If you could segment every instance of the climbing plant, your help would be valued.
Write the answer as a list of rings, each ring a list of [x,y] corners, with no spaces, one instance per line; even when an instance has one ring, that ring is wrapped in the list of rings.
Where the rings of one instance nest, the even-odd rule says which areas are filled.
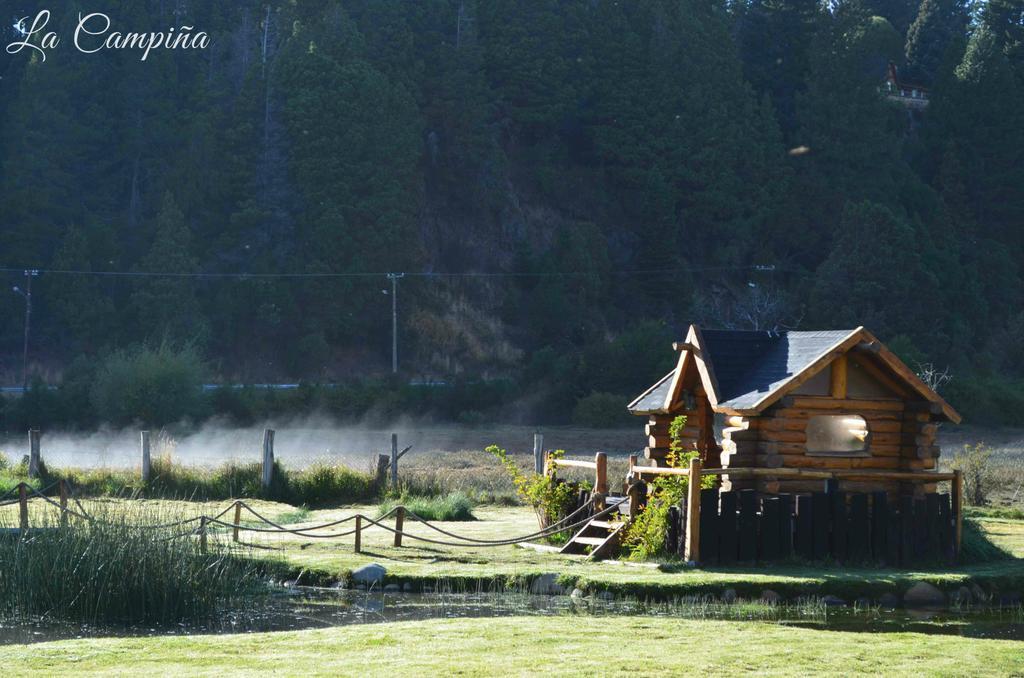
[[[644,560],[665,554],[666,535],[668,531],[670,508],[681,504],[686,499],[689,482],[689,477],[674,475],[661,475],[649,483],[650,490],[646,506],[638,515],[634,516],[626,531],[623,543],[630,551],[630,559]],[[699,456],[699,451],[695,447],[688,447],[682,436],[687,420],[686,416],[681,415],[672,420],[669,431],[671,440],[667,462],[670,467],[686,468],[691,460]],[[711,487],[714,481],[710,476],[702,479],[702,487]]]

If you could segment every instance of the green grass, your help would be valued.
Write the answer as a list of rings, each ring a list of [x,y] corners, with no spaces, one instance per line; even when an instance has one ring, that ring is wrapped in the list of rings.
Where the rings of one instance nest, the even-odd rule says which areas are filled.
[[[969,517],[986,518],[998,518],[1014,520],[1024,520],[1024,509],[1012,507],[965,507],[965,515]]]
[[[261,484],[261,465],[257,463],[245,464],[227,462],[213,469],[175,464],[167,458],[153,459],[150,482],[142,483],[138,469],[44,469],[41,479],[28,479],[26,465],[5,466],[0,462],[0,494],[25,481],[39,489],[62,479],[69,482],[77,497],[140,497],[207,501],[240,498],[266,498],[298,505],[319,506],[364,502],[375,498],[377,490],[372,477],[341,464],[316,464],[303,469],[289,469],[275,462],[273,480],[270,488],[264,489]]]
[[[772,675],[845,675],[858,674],[962,676],[1017,675],[1024,671],[1024,642],[902,632],[869,634],[792,627],[774,623],[688,620],[646,617],[581,617],[511,617],[484,619],[439,619],[426,622],[403,622],[290,632],[219,636],[124,638],[61,641],[29,645],[0,647],[0,661],[15,672],[87,675],[195,675],[214,676],[267,674],[290,675],[401,676],[444,675],[599,675],[604,676],[693,675],[754,673]]]
[[[293,579],[301,573],[301,582],[323,584],[344,579],[352,569],[374,562],[387,567],[386,583],[410,583],[415,589],[440,586],[472,591],[522,587],[541,574],[552,573],[568,588],[576,586],[591,591],[607,590],[619,595],[663,599],[700,595],[720,595],[726,588],[734,588],[741,597],[756,599],[768,588],[790,600],[805,596],[837,595],[851,601],[862,596],[875,599],[884,593],[901,594],[918,581],[928,581],[948,593],[974,581],[987,591],[1024,591],[1024,560],[1003,560],[944,568],[900,570],[793,563],[722,568],[661,570],[653,566],[590,561],[511,546],[449,546],[419,542],[407,535],[401,548],[393,546],[393,535],[381,528],[369,527],[362,534],[362,553],[353,553],[352,536],[335,539],[315,539],[292,534],[278,535],[243,533],[242,541],[262,547],[254,552],[278,556],[289,570],[281,576]],[[530,508],[479,506],[474,509],[477,521],[438,523],[450,531],[473,538],[497,540],[536,531],[537,520]],[[1019,558],[1024,556],[1024,521],[978,519],[977,526],[997,545]],[[358,512],[368,516],[378,515],[377,505],[360,505],[343,508],[312,510],[304,520],[292,526],[310,525],[340,519]],[[162,501],[150,502],[182,513],[211,515],[228,505],[224,502],[207,503]],[[256,509],[274,521],[295,512],[295,508],[285,504],[253,500]],[[406,521],[406,529],[411,535],[447,540],[419,523]],[[32,524],[54,511],[35,500],[30,506]],[[17,506],[0,509],[10,523],[16,515]],[[94,500],[86,505],[110,503],[121,504],[122,500]]]
[[[420,497],[404,495],[396,499],[388,499],[380,505],[378,515],[383,515],[398,505],[403,505],[410,511],[423,519],[433,521],[472,521],[477,519],[473,514],[473,503],[465,494],[457,492],[431,497]]]

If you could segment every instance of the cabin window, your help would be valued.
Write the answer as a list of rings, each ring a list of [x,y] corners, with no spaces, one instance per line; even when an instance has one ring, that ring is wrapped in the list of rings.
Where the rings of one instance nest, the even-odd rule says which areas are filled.
[[[818,415],[810,418],[806,431],[806,447],[808,455],[833,456],[869,456],[870,433],[866,422],[862,417],[855,415]]]

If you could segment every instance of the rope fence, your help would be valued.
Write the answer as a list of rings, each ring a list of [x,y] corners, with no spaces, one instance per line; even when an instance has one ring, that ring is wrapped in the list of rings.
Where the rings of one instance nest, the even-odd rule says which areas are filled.
[[[377,527],[393,534],[395,547],[401,547],[404,538],[427,544],[454,547],[472,548],[506,546],[529,542],[579,528],[591,520],[598,519],[618,510],[618,504],[612,504],[593,512],[599,500],[593,497],[565,517],[540,530],[524,535],[502,539],[491,540],[462,535],[440,527],[400,505],[375,518],[358,513],[340,519],[305,527],[289,527],[273,521],[242,500],[236,500],[214,515],[201,515],[168,522],[132,526],[138,529],[159,530],[189,527],[171,536],[167,540],[198,535],[204,550],[210,528],[224,528],[231,531],[234,543],[239,541],[240,531],[261,534],[286,534],[315,539],[333,539],[354,536],[355,552],[360,552],[362,532],[370,527]],[[26,483],[20,483],[0,498],[18,494],[16,499],[0,502],[0,506],[20,504],[20,529],[23,536],[28,533],[28,503],[30,499],[39,499],[60,511],[62,526],[70,516],[94,524],[113,524],[89,513],[70,489],[70,484],[62,480],[40,490]],[[407,518],[447,538],[441,539],[414,534],[405,529],[404,524]],[[355,527],[339,532],[322,532],[353,521]],[[242,523],[242,510],[252,516],[258,525]],[[45,493],[58,487],[60,500],[56,501]],[[229,521],[223,518],[234,509],[233,520]],[[394,527],[383,522],[393,517],[395,521]],[[74,501],[78,510],[68,507],[69,499]]]

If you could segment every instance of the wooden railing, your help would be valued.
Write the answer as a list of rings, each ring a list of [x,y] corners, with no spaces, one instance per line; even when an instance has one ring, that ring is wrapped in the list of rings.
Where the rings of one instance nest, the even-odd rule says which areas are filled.
[[[719,475],[742,477],[764,477],[832,480],[849,479],[863,479],[929,483],[950,481],[952,506],[955,522],[955,553],[959,556],[962,540],[963,477],[960,469],[947,473],[920,471],[887,471],[848,469],[828,470],[814,470],[791,468],[703,468],[700,459],[691,459],[688,468],[639,466],[638,457],[634,455],[629,458],[629,478],[643,479],[644,475],[676,475],[694,478]],[[699,562],[700,520],[700,483],[689,483],[687,501],[687,517],[685,551],[685,560]]]
[[[607,455],[602,451],[595,454],[594,461],[590,461],[571,459],[553,458],[550,453],[546,453],[543,471],[545,475],[553,473],[556,468],[579,468],[592,470],[595,472],[594,489],[594,494],[608,494],[607,469]]]

